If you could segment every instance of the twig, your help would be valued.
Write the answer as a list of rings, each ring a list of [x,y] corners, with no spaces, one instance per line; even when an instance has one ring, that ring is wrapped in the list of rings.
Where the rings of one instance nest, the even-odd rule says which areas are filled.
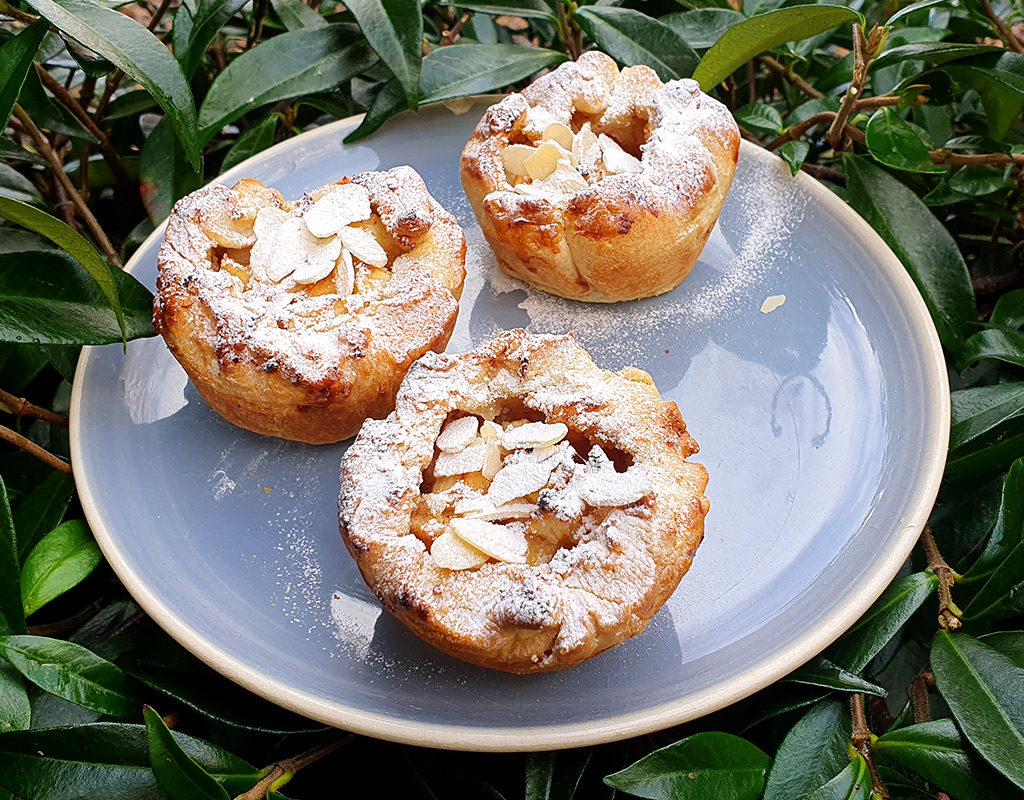
[[[160,5],[153,14],[146,28],[151,32],[154,32],[170,6],[172,0],[162,0]]]
[[[930,692],[935,691],[936,687],[934,676],[929,667],[924,667],[911,683],[909,689],[909,696],[914,716],[915,725],[930,721],[929,696]]]
[[[38,18],[11,6],[3,0],[0,0],[0,15],[8,16],[17,21],[27,24],[33,24]]]
[[[929,152],[931,160],[935,164],[953,166],[1003,166],[1009,164],[1017,164],[1024,165],[1024,154],[1004,154],[1000,153],[990,154],[957,154],[944,149],[938,149]]]
[[[839,151],[844,143],[844,131],[847,123],[855,108],[856,102],[860,97],[867,74],[866,44],[862,27],[857,22],[853,24],[854,43],[854,65],[852,81],[844,97],[839,111],[836,115],[826,135],[827,140],[835,151]]]
[[[97,140],[100,153],[111,168],[120,190],[125,193],[130,193],[133,188],[132,183],[118,155],[111,145],[108,137],[97,125],[75,98],[47,71],[41,65],[36,64],[36,70],[43,83],[54,95],[89,131]]]
[[[577,60],[582,53],[582,48],[578,47],[578,42],[566,12],[564,3],[557,1],[558,24],[561,37],[569,55],[572,60]]]
[[[1018,38],[1001,18],[994,12],[988,0],[980,0],[982,9],[985,14],[992,21],[1000,36],[1006,43],[1011,50],[1018,53],[1024,52],[1024,46]]]
[[[67,428],[69,423],[67,418],[46,409],[37,406],[22,398],[0,389],[0,403],[12,414],[18,416],[28,416],[45,421],[51,424]]]
[[[0,424],[0,437],[42,461],[52,468],[68,474],[72,471],[69,464],[20,434]]]
[[[756,103],[757,99],[756,84],[756,74],[753,61],[748,61],[746,65],[746,72],[748,84],[748,103],[752,105]]]
[[[769,151],[773,151],[788,141],[794,141],[798,139],[807,131],[817,125],[828,123],[834,121],[837,116],[837,112],[825,111],[814,115],[800,123],[791,127],[787,131],[765,146]]]
[[[823,93],[816,89],[794,71],[792,67],[786,67],[775,59],[769,56],[761,56],[759,60],[773,71],[781,76],[802,92],[812,98],[816,99],[820,99],[824,97]]]
[[[801,167],[802,170],[818,180],[824,180],[842,186],[846,186],[846,181],[845,177],[840,171],[828,166],[824,165],[809,163],[805,162]]]
[[[955,582],[956,574],[947,564],[938,549],[929,526],[926,525],[921,536],[921,540],[925,548],[929,563],[929,568],[939,580],[938,592],[939,598],[939,605],[938,624],[944,629],[951,632],[959,629],[963,625],[959,617],[963,613],[952,601],[950,589]]]
[[[1018,271],[999,275],[983,276],[973,279],[972,284],[975,294],[980,297],[989,297],[998,296],[1017,288],[1024,288],[1024,274]]]
[[[249,790],[237,796],[234,800],[263,800],[268,790],[282,778],[286,777],[290,778],[292,774],[316,762],[351,742],[356,738],[354,734],[350,734],[336,741],[311,750],[298,756],[276,763],[260,781]]]
[[[39,636],[51,636],[75,629],[79,627],[98,613],[103,605],[98,601],[94,601],[89,606],[68,618],[56,622],[32,626],[28,627],[28,634]]]
[[[898,96],[887,95],[860,99],[855,102],[854,111],[874,110],[883,107],[893,107],[899,105],[901,98]],[[927,97],[920,97],[915,98],[911,105],[921,105],[927,102]]]
[[[19,104],[14,104],[13,113],[25,127],[35,142],[38,151],[47,161],[63,188],[75,205],[80,215],[92,233],[104,254],[114,265],[121,266],[121,260],[102,228],[68,177],[60,160],[54,152],[46,138]]]
[[[881,800],[889,800],[890,795],[881,780],[873,761],[870,747],[871,733],[868,727],[864,710],[863,695],[856,693],[850,697],[850,703],[853,720],[853,732],[851,740],[851,744],[865,760],[868,766],[872,781],[873,795]]]
[[[474,16],[474,12],[467,10],[451,28],[445,28],[442,34],[440,45],[443,46],[454,44],[461,34],[463,28],[468,21]]]
[[[249,33],[246,45],[247,50],[252,48],[258,41],[262,33],[263,22],[268,9],[268,0],[255,0],[253,11],[253,18],[252,27]]]

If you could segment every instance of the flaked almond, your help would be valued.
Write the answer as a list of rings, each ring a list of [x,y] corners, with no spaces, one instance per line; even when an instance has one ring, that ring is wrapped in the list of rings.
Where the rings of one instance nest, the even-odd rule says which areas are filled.
[[[512,519],[522,519],[529,518],[537,509],[537,505],[530,503],[508,503],[499,507],[491,507],[478,511],[467,514],[468,517],[490,521],[496,521]]]
[[[526,160],[535,153],[536,149],[532,146],[521,144],[514,144],[505,148],[502,154],[504,166],[507,172],[517,176],[523,176],[527,174],[525,164]]]
[[[487,448],[484,465],[481,470],[483,477],[489,480],[493,479],[502,466],[502,456],[497,437],[489,440],[485,440]]]
[[[574,135],[571,129],[563,123],[556,122],[549,125],[542,136],[542,140],[550,140],[556,142],[568,151],[572,151]]]
[[[535,181],[542,181],[554,173],[565,150],[553,142],[547,141],[541,143],[525,161],[524,166],[528,177]]]
[[[325,188],[325,192],[303,216],[311,234],[319,238],[325,238],[336,234],[342,229],[356,222],[370,219],[371,209],[368,191],[362,185],[350,183],[348,184],[335,184]]]
[[[537,491],[545,486],[556,464],[554,458],[540,463],[522,460],[514,460],[502,467],[495,475],[489,487],[487,496],[496,508]]]
[[[573,139],[572,152],[579,168],[589,172],[596,169],[601,164],[601,149],[599,139],[591,130],[590,123],[586,121]]]
[[[447,529],[433,541],[430,548],[430,554],[435,564],[440,567],[453,570],[464,570],[478,567],[487,561],[489,556],[464,541]]]
[[[434,476],[439,477],[447,477],[481,471],[486,461],[487,444],[480,440],[478,444],[474,444],[457,453],[440,453],[434,462]]]
[[[203,231],[218,245],[225,248],[236,249],[252,246],[256,239],[253,229],[253,220],[245,217],[241,209],[236,204],[232,203],[205,209],[200,214],[199,224]]]
[[[501,438],[501,446],[508,450],[544,447],[557,444],[568,434],[568,427],[563,423],[531,422],[517,427],[511,427],[503,431]]]
[[[632,469],[621,473],[605,469],[600,471],[589,470],[578,489],[580,497],[590,505],[600,507],[620,507],[635,503],[653,491],[651,484],[638,470]]]
[[[606,172],[613,174],[638,173],[642,171],[642,164],[638,159],[623,150],[621,146],[613,139],[605,134],[600,134],[598,138],[600,143],[603,161]]]
[[[528,550],[528,543],[523,533],[507,527],[476,519],[456,518],[451,521],[450,529],[463,542],[497,560],[509,563],[525,563]]]
[[[437,448],[445,453],[458,453],[465,449],[476,439],[480,421],[474,416],[467,416],[447,422],[436,441]]]
[[[353,227],[346,227],[341,229],[338,235],[346,249],[350,251],[353,257],[368,265],[379,268],[387,265],[388,261],[387,253],[377,240],[369,233],[361,228]]]
[[[335,272],[335,285],[337,294],[344,296],[352,295],[355,285],[355,281],[354,266],[351,254],[348,250],[342,248],[341,253],[341,261],[337,266]]]
[[[341,243],[336,236],[326,240],[317,240],[320,244],[308,255],[306,260],[297,266],[290,277],[299,285],[313,284],[325,278],[333,272],[342,251]]]
[[[486,441],[499,440],[503,431],[500,425],[490,420],[485,420],[480,427],[480,436]]]

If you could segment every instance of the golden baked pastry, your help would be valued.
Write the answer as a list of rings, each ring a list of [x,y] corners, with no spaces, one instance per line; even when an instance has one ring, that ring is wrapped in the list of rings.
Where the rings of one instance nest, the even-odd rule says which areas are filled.
[[[352,436],[367,417],[381,418],[393,410],[396,391],[409,366],[428,350],[443,350],[454,328],[465,272],[465,238],[455,219],[430,196],[420,176],[408,166],[382,172],[366,172],[318,188],[293,203],[255,180],[244,179],[231,188],[214,184],[190,194],[174,206],[158,256],[159,272],[153,322],[208,404],[230,422],[256,432],[315,444],[335,442]]]
[[[422,638],[451,655],[482,666],[519,673],[548,671],[573,666],[640,632],[677,587],[701,540],[707,511],[705,467],[685,460],[698,450],[674,403],[663,401],[648,374],[632,367],[615,373],[599,369],[571,336],[530,335],[515,329],[461,356],[428,354],[412,367],[398,394],[395,412],[382,421],[368,421],[341,461],[340,531],[366,582],[390,611]]]
[[[662,83],[650,67],[636,66],[619,71],[612,58],[593,50],[545,75],[518,94],[511,94],[486,112],[462,154],[461,175],[467,197],[501,267],[511,275],[559,296],[593,302],[611,302],[657,295],[678,286],[694,265],[717,219],[735,173],[740,132],[724,105],[702,93],[692,79]]]

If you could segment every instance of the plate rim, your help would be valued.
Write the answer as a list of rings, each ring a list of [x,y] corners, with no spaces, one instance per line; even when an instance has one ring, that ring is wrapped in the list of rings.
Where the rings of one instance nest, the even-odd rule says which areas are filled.
[[[916,342],[922,347],[920,367],[928,378],[926,391],[938,417],[937,430],[929,432],[911,501],[885,557],[850,591],[842,608],[819,620],[782,651],[747,668],[724,685],[715,685],[688,697],[663,703],[658,707],[591,722],[533,727],[490,728],[415,721],[339,706],[254,671],[181,621],[148,586],[134,574],[101,517],[79,449],[82,406],[82,379],[96,346],[84,346],[76,369],[69,416],[71,462],[82,509],[104,556],[133,599],[171,637],[217,672],[267,700],[310,719],[373,738],[440,749],[488,752],[520,752],[561,749],[601,744],[658,731],[720,710],[772,684],[818,654],[854,624],[892,581],[915,545],[934,505],[945,466],[950,426],[950,395],[945,360],[934,324],[920,293],[906,269],[876,231],[836,194],[802,171],[793,177],[824,210],[849,221],[848,226],[873,258],[877,269],[889,282]],[[293,149],[304,136],[324,135],[328,131],[343,138],[363,121],[364,113],[333,122],[259,152],[204,185],[223,184],[243,177],[251,162]],[[166,219],[141,244],[123,269],[132,273],[151,243],[165,234]],[[752,143],[741,140],[742,155],[783,165],[782,158]],[[504,95],[475,95],[469,111],[475,111],[483,100],[495,102]],[[445,100],[422,108],[447,105]]]

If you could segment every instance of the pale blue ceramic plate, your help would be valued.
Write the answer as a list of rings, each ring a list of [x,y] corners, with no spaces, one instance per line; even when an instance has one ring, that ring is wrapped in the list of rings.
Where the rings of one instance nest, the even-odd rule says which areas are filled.
[[[354,172],[410,163],[468,232],[468,274],[452,351],[462,351],[508,327],[547,333],[574,332],[597,363],[611,369],[635,364],[652,374],[665,397],[678,402],[711,476],[706,538],[679,589],[643,634],[570,671],[523,678],[469,666],[432,650],[381,610],[340,541],[336,518],[338,464],[346,445],[314,447],[268,438],[233,427],[208,408],[158,338],[87,350],[79,366],[72,412],[73,464],[86,514],[108,560],[140,604],[189,650],[237,682],[284,706],[329,724],[379,737],[433,746],[481,750],[534,750],[585,745],[648,732],[715,710],[774,681],[817,653],[857,619],[895,574],[919,534],[938,488],[948,437],[948,389],[940,347],[923,302],[899,262],[869,227],[834,195],[803,174],[793,178],[780,160],[745,142],[734,184],[719,223],[695,269],[679,288],[660,298],[609,306],[573,303],[530,289],[500,274],[463,195],[458,176],[458,157],[487,101],[481,100],[466,114],[438,105],[397,119],[366,142],[348,148],[341,143],[358,119],[325,126],[266,151],[223,176],[223,182],[253,176],[291,196]],[[152,289],[162,228],[136,254],[128,268]],[[766,298],[785,296],[774,311],[761,311]]]

